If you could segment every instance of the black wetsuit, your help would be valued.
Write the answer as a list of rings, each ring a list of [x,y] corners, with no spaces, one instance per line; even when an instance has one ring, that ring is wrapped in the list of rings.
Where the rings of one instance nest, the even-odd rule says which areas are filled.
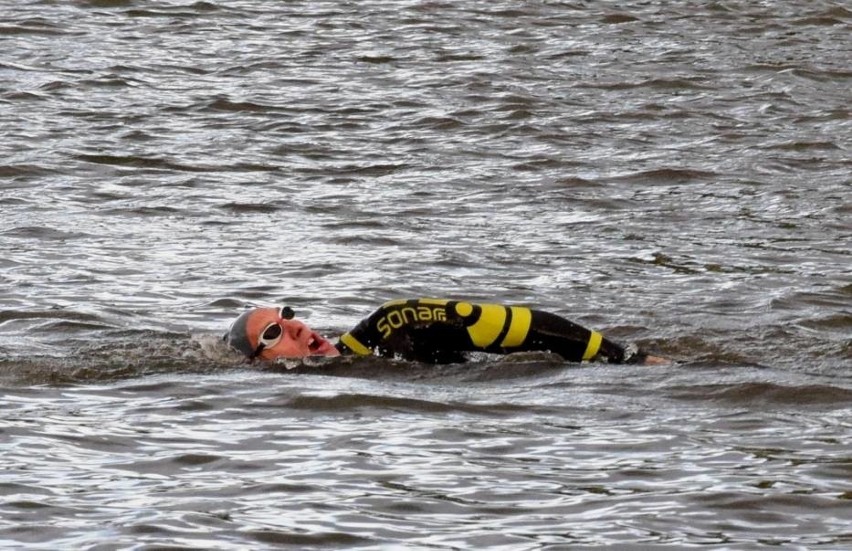
[[[340,337],[337,347],[342,354],[397,356],[412,360],[437,363],[464,362],[464,352],[479,351],[504,354],[521,351],[548,351],[558,354],[569,361],[602,360],[614,363],[632,363],[642,361],[646,355],[633,348],[626,348],[603,337],[600,333],[584,328],[557,315],[524,307],[473,303],[453,300],[420,298],[387,302],[351,330]]]

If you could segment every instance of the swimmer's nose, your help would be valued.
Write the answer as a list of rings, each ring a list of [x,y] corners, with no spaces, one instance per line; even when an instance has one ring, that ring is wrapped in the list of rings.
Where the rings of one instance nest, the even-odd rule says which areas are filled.
[[[293,320],[289,320],[286,325],[287,332],[292,339],[298,340],[307,328],[307,326],[301,322]]]

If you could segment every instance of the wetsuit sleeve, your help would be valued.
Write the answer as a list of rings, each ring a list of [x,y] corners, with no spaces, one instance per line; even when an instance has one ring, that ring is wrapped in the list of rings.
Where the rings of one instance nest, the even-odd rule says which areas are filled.
[[[640,363],[646,355],[634,347],[625,347],[605,337],[599,332],[588,329],[557,315],[541,311],[531,310],[532,318],[529,332],[523,344],[523,350],[545,350],[556,353],[571,361],[585,361],[594,360],[615,363]]]
[[[337,346],[341,353],[394,355],[409,359],[441,363],[463,360],[462,352],[479,351],[495,353],[508,353],[522,351],[551,351],[570,361],[599,360],[615,363],[641,361],[641,356],[604,337],[600,333],[585,328],[557,315],[524,307],[473,303],[440,299],[413,299],[388,302],[341,337]]]

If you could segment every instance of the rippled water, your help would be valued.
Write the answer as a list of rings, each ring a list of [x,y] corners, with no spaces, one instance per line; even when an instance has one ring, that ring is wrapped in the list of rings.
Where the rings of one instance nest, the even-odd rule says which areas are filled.
[[[270,2],[0,1],[0,386],[0,547],[107,549],[290,547],[532,549],[594,546],[823,549],[852,548],[852,206],[851,11],[845,2]],[[679,360],[666,368],[566,365],[547,355],[531,354],[437,367],[365,358],[249,367],[223,349],[217,337],[246,304],[290,304],[311,324],[332,335],[347,329],[384,300],[421,294],[534,304]]]

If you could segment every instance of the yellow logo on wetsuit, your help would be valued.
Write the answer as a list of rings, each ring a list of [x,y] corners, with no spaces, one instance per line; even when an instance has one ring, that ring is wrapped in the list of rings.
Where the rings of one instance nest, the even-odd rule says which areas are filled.
[[[454,303],[454,313],[462,318],[470,319],[466,329],[475,347],[483,349],[493,345],[501,336],[500,347],[518,347],[524,342],[531,323],[531,313],[529,309],[521,307],[510,307],[494,304],[475,304],[464,302]],[[411,323],[447,322],[447,309],[450,301],[439,299],[419,299],[415,305],[408,301],[392,301],[383,305],[382,310],[390,310],[377,321],[376,328],[381,334],[383,339],[387,339],[396,330]]]
[[[416,307],[408,306],[399,309],[393,310],[378,320],[376,327],[381,333],[383,338],[387,339],[393,331],[407,324],[418,322],[447,321],[446,310],[442,307],[430,307],[421,305]]]

